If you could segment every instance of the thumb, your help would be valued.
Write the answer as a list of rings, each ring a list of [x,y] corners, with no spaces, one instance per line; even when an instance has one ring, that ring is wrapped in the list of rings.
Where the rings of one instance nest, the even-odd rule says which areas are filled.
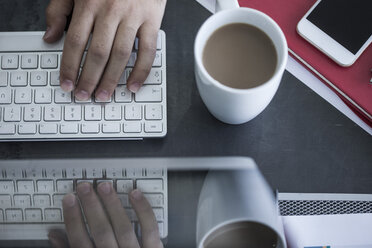
[[[67,16],[71,13],[73,6],[73,0],[51,0],[46,10],[46,18],[47,28],[43,38],[46,42],[51,43],[56,41],[62,37],[67,21]]]

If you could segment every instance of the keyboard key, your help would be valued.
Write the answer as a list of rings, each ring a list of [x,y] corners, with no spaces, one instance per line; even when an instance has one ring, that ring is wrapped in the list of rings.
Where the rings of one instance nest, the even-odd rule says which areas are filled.
[[[153,68],[152,68],[146,80],[144,81],[144,85],[148,85],[161,84],[162,82],[162,74],[161,69]]]
[[[14,186],[13,181],[9,180],[5,181],[0,181],[0,194],[10,194],[14,193]]]
[[[8,106],[4,107],[4,121],[9,122],[19,122],[21,119],[21,107],[19,106]]]
[[[92,105],[88,106],[85,106],[85,120],[101,120],[102,116],[101,110],[101,106],[99,105]]]
[[[60,193],[72,193],[74,191],[73,184],[73,180],[57,180],[57,192]]]
[[[77,134],[78,132],[78,123],[64,123],[60,125],[60,133],[63,134]]]
[[[26,168],[25,171],[25,177],[32,179],[38,179],[43,177],[42,169],[40,168]]]
[[[163,194],[144,194],[144,197],[148,200],[149,204],[153,207],[162,207],[164,204],[164,199]]]
[[[150,85],[145,85],[140,88],[140,89],[135,95],[135,101],[138,102],[161,102],[162,100],[162,89],[160,86]]]
[[[6,169],[6,174],[7,178],[16,179],[21,179],[23,177],[22,173],[22,169],[18,168],[10,168]],[[0,192],[1,194],[1,190]]]
[[[18,133],[21,134],[36,134],[37,132],[37,128],[36,124],[32,123],[28,123],[24,124],[19,124],[18,127]]]
[[[61,178],[62,176],[62,169],[60,168],[46,168],[45,173],[46,171],[46,176],[49,178]]]
[[[117,180],[116,185],[117,193],[127,193],[127,194],[131,192],[133,189],[133,180]]]
[[[158,133],[162,132],[163,128],[162,127],[162,122],[152,121],[147,121],[149,122],[145,122],[145,132],[148,133]]]
[[[66,177],[69,178],[82,178],[82,171],[81,169],[73,168],[66,168]]]
[[[126,133],[140,133],[142,130],[142,126],[141,122],[132,121],[128,121],[123,124],[123,131]]]
[[[37,88],[39,89],[35,89],[35,94],[34,99],[35,103],[50,103],[52,102],[52,98],[51,89],[49,88]]]
[[[140,105],[136,105],[132,104],[134,105],[126,105],[125,108],[125,113],[124,115],[126,120],[141,120],[142,118],[142,106]]]
[[[64,119],[67,121],[80,121],[82,118],[81,110],[81,106],[77,106],[69,105],[64,107]]]
[[[44,215],[45,221],[50,222],[61,222],[62,220],[61,210],[59,209],[45,209],[44,211]]]
[[[153,64],[154,67],[161,67],[162,65],[162,55],[161,51],[156,51],[155,58]]]
[[[72,101],[72,93],[70,92],[66,92],[64,91],[60,88],[56,88],[54,91],[54,102],[57,103],[71,103]],[[73,106],[68,106],[71,107],[75,107]]]
[[[146,171],[146,175],[150,177],[162,177],[163,175],[163,169],[159,168],[148,168]]]
[[[32,101],[32,92],[30,88],[17,88],[13,91],[15,91],[15,103],[20,104],[30,104]]]
[[[14,54],[4,54],[6,55],[2,55],[2,64],[1,62],[2,67],[0,68],[5,69],[17,69],[18,67],[18,55]]]
[[[128,194],[118,194],[118,197],[121,202],[123,207],[130,207],[130,203],[129,201]]]
[[[37,191],[40,193],[53,193],[54,191],[54,182],[51,180],[38,180],[37,183]]]
[[[22,222],[23,220],[23,214],[21,209],[8,209],[7,208],[6,213],[7,222]]]
[[[59,70],[57,71],[51,71],[50,74],[50,85],[53,86],[58,86],[60,85],[59,78],[60,77],[59,74]]]
[[[162,237],[164,236],[164,223],[162,222],[158,222],[158,224],[159,236]]]
[[[47,71],[32,71],[31,74],[30,85],[33,86],[46,86],[48,81],[47,80]]]
[[[13,124],[1,124],[0,122],[0,135],[8,135],[15,134],[16,130],[16,126]]]
[[[41,222],[42,220],[42,211],[39,209],[26,209],[25,212],[25,218],[27,222]]]
[[[34,54],[23,54],[21,57],[21,68],[24,69],[37,69],[38,65],[38,55]]]
[[[57,124],[40,124],[39,129],[39,133],[42,134],[56,134],[58,130],[58,128]]]
[[[141,192],[162,192],[163,190],[163,182],[160,178],[159,180],[155,179],[148,179],[146,180],[138,180],[136,181],[137,187]]]
[[[34,200],[34,206],[37,207],[42,207],[40,208],[46,207],[50,207],[51,205],[50,200],[50,196],[46,194],[36,194],[33,196]]]
[[[56,54],[45,54],[41,55],[41,68],[46,69],[56,69],[58,65],[58,55]]]
[[[104,109],[105,113],[105,120],[120,120],[122,119],[121,106],[119,105],[105,105]],[[119,129],[120,131],[120,126]]]
[[[134,67],[137,57],[137,54],[134,52],[132,52],[128,61],[127,66],[128,67]]]
[[[30,207],[31,205],[31,199],[30,195],[14,195],[14,206],[18,208],[23,208]]]
[[[107,169],[106,170],[106,177],[109,178],[118,178],[123,177],[123,173],[122,169],[116,168],[109,168]]]
[[[0,87],[4,87],[8,85],[8,72],[4,71],[0,71]]]
[[[25,106],[24,109],[24,120],[30,122],[36,122],[41,121],[41,107],[37,106]]]
[[[27,86],[27,72],[25,71],[13,71],[15,72],[10,72],[10,85],[13,86]]]
[[[63,206],[62,202],[65,194],[54,194],[53,197],[53,206],[56,207],[62,208],[62,204]]]
[[[17,188],[19,193],[25,193],[30,194],[34,193],[34,182],[31,180],[20,180],[18,181],[17,182]]]
[[[12,98],[11,89],[9,88],[0,88],[0,104],[10,104],[12,102]]]
[[[150,120],[161,120],[162,118],[162,106],[159,104],[147,104],[149,105],[145,105],[145,119]]]
[[[119,80],[118,85],[125,85],[127,80],[126,74],[126,70],[124,70],[124,71],[121,75]]]
[[[101,169],[93,168],[86,168],[86,177],[89,178],[102,178],[102,171]]]
[[[4,215],[3,210],[0,209],[0,223],[4,222],[5,220],[4,219]]]
[[[103,123],[102,126],[102,132],[105,133],[119,133],[120,131],[120,123]]]
[[[55,106],[51,105],[49,106],[45,106],[44,109],[44,120],[47,121],[60,121],[61,119],[61,106]]]
[[[164,220],[164,212],[163,208],[153,208],[153,210],[155,217],[157,221],[161,221]]]
[[[11,199],[10,195],[0,195],[0,208],[4,209],[7,208],[11,207],[12,205]]]
[[[90,134],[99,133],[99,124],[97,123],[83,123],[85,124],[81,124],[81,132],[85,134]]]

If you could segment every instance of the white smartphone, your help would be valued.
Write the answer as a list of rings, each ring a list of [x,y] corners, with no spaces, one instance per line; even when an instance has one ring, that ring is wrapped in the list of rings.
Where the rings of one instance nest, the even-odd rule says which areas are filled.
[[[352,65],[355,61],[368,46],[372,41],[372,0],[318,0],[300,21],[297,26],[297,32],[304,38],[340,65],[345,67]]]

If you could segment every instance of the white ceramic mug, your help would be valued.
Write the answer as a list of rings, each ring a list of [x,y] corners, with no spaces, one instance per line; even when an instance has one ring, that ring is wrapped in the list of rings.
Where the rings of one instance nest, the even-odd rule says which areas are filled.
[[[266,108],[274,96],[278,88],[287,63],[288,51],[287,43],[284,34],[278,25],[267,15],[259,11],[248,8],[240,8],[236,0],[217,0],[216,10],[220,11],[206,20],[199,30],[194,44],[195,74],[198,89],[202,99],[210,112],[218,119],[223,122],[230,124],[239,124],[244,123],[254,118]],[[219,28],[232,23],[244,23],[252,25],[260,29],[270,37],[274,44],[277,54],[277,65],[274,75],[265,83],[253,88],[243,89],[232,88],[220,83],[209,75],[204,66],[202,60],[202,56],[205,45],[211,35]]]
[[[213,237],[213,233],[220,228],[233,224],[238,226],[242,223],[254,223],[266,227],[266,237],[275,234],[277,242],[274,247],[279,248],[286,248],[286,243],[282,224],[273,192],[256,166],[252,164],[245,169],[215,170],[209,171],[202,188],[200,195],[198,204],[197,217],[196,248],[205,248],[207,244],[207,240]],[[273,247],[271,243],[270,247]],[[263,247],[262,245],[257,247]]]

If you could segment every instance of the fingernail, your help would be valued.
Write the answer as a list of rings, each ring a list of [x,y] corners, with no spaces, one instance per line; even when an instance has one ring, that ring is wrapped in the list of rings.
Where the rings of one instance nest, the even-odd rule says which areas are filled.
[[[49,26],[46,28],[46,30],[44,34],[43,39],[48,39],[51,35],[51,30]]]
[[[100,183],[98,186],[99,190],[103,193],[106,194],[110,193],[111,189],[111,187],[110,183],[106,182],[102,182],[104,183]]]
[[[109,93],[105,90],[101,90],[96,94],[96,98],[100,101],[107,101],[109,98]]]
[[[78,100],[83,101],[88,100],[89,96],[88,92],[87,92],[83,90],[80,90],[76,92],[75,95]]]
[[[63,80],[60,85],[63,91],[64,90],[66,92],[70,92],[74,89],[74,85],[72,81],[70,80]]]
[[[63,199],[63,203],[69,207],[73,207],[75,204],[76,200],[74,195],[72,194],[69,194],[65,195]]]
[[[143,194],[137,189],[136,189],[132,191],[131,194],[132,198],[135,200],[141,200],[143,196]]]
[[[91,186],[90,183],[80,183],[77,187],[77,189],[78,193],[83,194],[88,194],[90,191]]]
[[[135,82],[133,83],[129,85],[128,84],[128,88],[131,92],[135,93],[140,89],[141,85],[139,82]]]

